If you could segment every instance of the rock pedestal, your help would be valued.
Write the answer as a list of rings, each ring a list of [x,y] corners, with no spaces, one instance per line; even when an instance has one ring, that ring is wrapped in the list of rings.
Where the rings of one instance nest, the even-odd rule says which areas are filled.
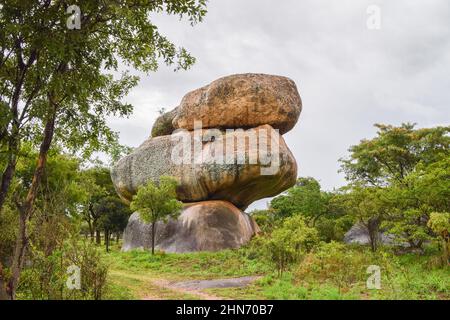
[[[252,218],[238,209],[230,203],[225,201],[205,201],[191,204],[186,204],[181,213],[178,219],[165,222],[158,222],[156,226],[155,248],[167,252],[177,252],[175,253],[198,251],[217,251],[226,248],[237,248],[248,242],[251,238],[259,229]],[[124,234],[124,238],[123,251],[138,248],[151,248],[152,235],[151,224],[143,223],[137,211],[130,218],[129,222]]]
[[[139,187],[151,181],[157,185],[161,176],[171,176],[178,180],[177,198],[186,204],[177,220],[156,223],[156,249],[170,252],[211,251],[238,247],[247,243],[259,229],[253,219],[243,211],[256,200],[277,195],[295,184],[297,173],[296,161],[281,135],[292,129],[297,121],[301,111],[302,105],[295,83],[286,77],[260,74],[242,74],[221,78],[208,85],[186,94],[178,107],[162,115],[156,120],[152,130],[152,136],[130,154],[120,160],[112,169],[111,176],[117,192],[124,201],[129,203]],[[151,248],[151,226],[142,222],[138,213],[133,213],[124,234],[123,250],[138,248]]]

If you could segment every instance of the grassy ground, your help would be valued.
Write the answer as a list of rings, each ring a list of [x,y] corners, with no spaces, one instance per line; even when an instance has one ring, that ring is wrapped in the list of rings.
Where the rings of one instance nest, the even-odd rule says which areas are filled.
[[[430,262],[437,253],[431,252],[423,256],[413,255],[404,255],[396,257],[396,263],[389,272],[382,273],[382,289],[367,290],[364,280],[336,283],[335,278],[311,271],[305,279],[299,279],[296,267],[279,278],[273,271],[269,263],[260,258],[250,258],[245,249],[224,251],[215,253],[161,254],[152,255],[145,251],[120,252],[119,246],[115,246],[105,257],[110,265],[108,299],[197,299],[212,298],[235,299],[450,299],[450,268],[440,268],[430,267]],[[242,288],[205,289],[201,293],[176,290],[167,285],[172,282],[197,279],[213,279],[249,276],[259,275],[263,277],[249,286]],[[364,250],[358,249],[358,254],[364,254]]]

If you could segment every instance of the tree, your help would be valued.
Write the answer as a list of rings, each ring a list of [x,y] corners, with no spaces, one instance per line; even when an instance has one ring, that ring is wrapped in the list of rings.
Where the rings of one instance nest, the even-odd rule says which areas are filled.
[[[341,159],[341,169],[346,175],[347,181],[356,182],[360,184],[374,186],[384,186],[389,185],[394,182],[401,183],[406,176],[413,171],[418,163],[422,163],[426,165],[440,160],[449,156],[450,146],[450,127],[439,127],[418,129],[414,129],[415,125],[407,123],[397,127],[389,125],[378,124],[374,125],[379,129],[375,138],[368,140],[362,140],[359,144],[350,147],[350,157]]]
[[[340,196],[337,192],[330,192],[322,191],[319,182],[311,177],[299,178],[295,186],[287,190],[286,194],[281,195],[273,199],[269,205],[274,212],[273,216],[281,218],[297,215],[303,216],[308,225],[316,227],[323,241],[339,240],[343,238],[344,234],[351,226],[351,221],[346,217],[346,213],[335,199]]]
[[[102,212],[99,211],[97,206],[104,198],[111,197],[117,197],[110,175],[110,171],[107,167],[97,166],[84,170],[81,174],[83,178],[83,188],[87,194],[86,200],[81,207],[82,219],[87,222],[90,231],[91,241],[93,241],[95,235],[95,240],[97,244],[101,244],[100,224],[100,220],[102,216]]]
[[[297,214],[301,214],[309,221],[313,224],[317,218],[326,213],[326,205],[329,197],[326,193],[321,191],[320,185],[318,181],[310,177],[299,178],[295,186],[287,190],[287,194],[276,197],[270,203],[271,208],[275,209],[281,217],[288,217]]]
[[[134,196],[130,206],[133,211],[138,211],[143,221],[147,223],[151,223],[152,229],[152,254],[154,254],[156,226],[156,222],[161,220],[165,221],[169,218],[176,218],[179,214],[182,207],[182,203],[176,199],[176,193],[177,181],[173,178],[165,176],[161,176],[159,181],[159,185],[157,186],[150,180],[146,185],[139,188],[137,194]]]
[[[106,150],[117,141],[117,136],[107,125],[106,120],[109,115],[128,116],[132,111],[132,106],[121,100],[137,82],[137,78],[124,73],[118,80],[106,72],[119,70],[119,58],[124,64],[145,72],[157,70],[159,60],[168,65],[175,64],[177,69],[189,67],[194,61],[184,48],[177,49],[167,38],[160,34],[157,28],[149,19],[150,13],[163,11],[182,17],[187,16],[192,24],[201,21],[206,12],[205,0],[111,1],[97,1],[91,0],[77,1],[82,14],[69,17],[67,13],[68,6],[64,1],[5,0],[0,10],[0,105],[2,116],[0,123],[0,148],[5,151],[5,165],[1,168],[0,195],[0,215],[14,176],[21,146],[27,140],[38,146],[39,150],[31,184],[23,198],[16,201],[19,214],[17,241],[12,260],[11,277],[0,281],[8,284],[0,287],[2,297],[7,296],[14,299],[28,244],[28,224],[33,216],[34,205],[47,161],[47,155],[54,141],[66,148],[88,155],[95,150]],[[80,18],[81,29],[67,28],[66,20]]]
[[[389,212],[389,208],[384,200],[385,194],[385,189],[376,187],[363,187],[355,185],[346,188],[350,188],[346,194],[341,199],[341,200],[346,208],[347,213],[353,217],[355,221],[356,221],[366,228],[368,232],[371,249],[374,253],[376,251],[380,242],[379,236],[380,234],[380,227],[382,223],[386,218]]]
[[[448,201],[448,181],[448,163],[450,155],[450,127],[440,127],[416,129],[414,124],[405,123],[398,127],[379,124],[374,125],[379,129],[375,138],[368,140],[363,140],[357,145],[350,147],[350,156],[341,160],[341,168],[350,184],[347,189],[352,191],[346,203],[350,204],[347,208],[355,214],[369,229],[369,234],[374,233],[382,224],[386,231],[395,234],[395,241],[406,241],[411,247],[420,249],[425,240],[430,238],[431,232],[427,226],[429,214],[433,211],[446,211],[445,205]],[[376,246],[376,242],[371,241],[373,250]]]
[[[436,212],[450,212],[450,158],[445,158],[441,160],[427,165],[420,163],[416,166],[414,171],[409,174],[401,183],[394,183],[389,187],[388,198],[390,209],[390,218],[384,224],[388,232],[395,235],[397,239],[407,243],[412,248],[421,250],[423,244],[434,237],[433,231],[428,223],[431,213]]]
[[[128,206],[123,203],[118,197],[105,197],[99,201],[99,203],[95,205],[95,211],[100,214],[100,221],[99,226],[103,229],[105,237],[105,241],[106,251],[109,252],[110,237],[112,233],[118,233],[123,232],[127,224],[130,213]]]

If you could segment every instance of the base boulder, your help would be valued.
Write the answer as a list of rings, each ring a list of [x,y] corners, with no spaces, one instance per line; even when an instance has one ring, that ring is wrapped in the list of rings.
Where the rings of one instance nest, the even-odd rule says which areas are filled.
[[[200,251],[215,251],[227,249],[237,248],[247,243],[255,233],[259,232],[259,228],[251,217],[237,208],[232,204],[226,201],[204,201],[185,205],[178,219],[173,219],[166,222],[157,222],[156,226],[155,249],[167,252],[174,252],[178,253]],[[122,250],[126,251],[139,248],[147,249],[151,249],[152,244],[152,240],[151,224],[144,223],[140,218],[137,211],[130,218],[124,233]]]

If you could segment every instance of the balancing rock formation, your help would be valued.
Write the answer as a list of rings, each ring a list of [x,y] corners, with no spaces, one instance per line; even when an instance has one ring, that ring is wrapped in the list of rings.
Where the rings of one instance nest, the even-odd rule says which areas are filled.
[[[117,192],[124,201],[130,202],[139,188],[150,180],[157,184],[161,176],[172,176],[178,180],[177,198],[185,204],[178,219],[166,222],[157,222],[155,248],[169,252],[212,251],[230,248],[236,248],[248,242],[259,229],[253,219],[243,211],[256,200],[277,195],[295,184],[297,173],[296,161],[281,135],[292,129],[298,120],[302,105],[295,83],[286,77],[260,74],[241,74],[221,78],[208,85],[186,94],[178,107],[162,115],[155,121],[150,138],[114,166],[111,175]],[[123,250],[151,247],[151,227],[140,220],[138,212],[131,216],[124,234]]]

